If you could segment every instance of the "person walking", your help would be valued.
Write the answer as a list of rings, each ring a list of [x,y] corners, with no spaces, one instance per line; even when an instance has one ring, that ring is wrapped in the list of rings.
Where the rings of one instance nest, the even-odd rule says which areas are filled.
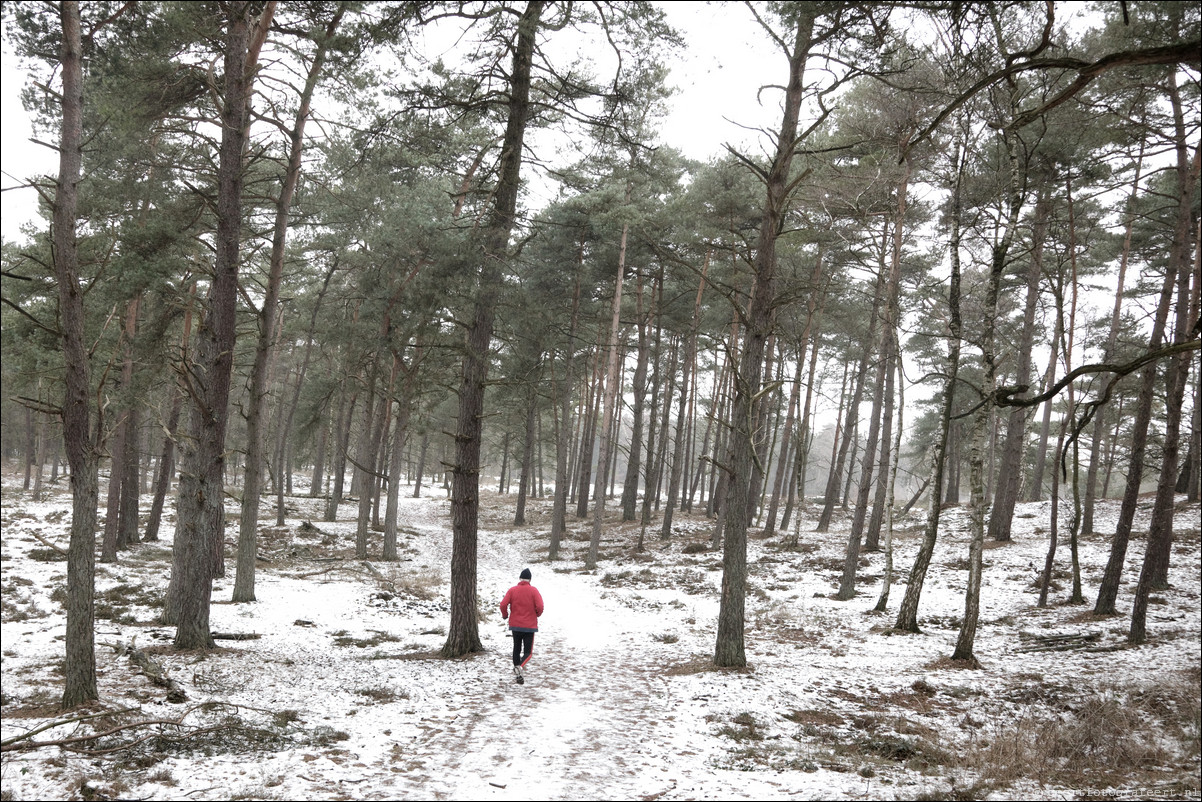
[[[517,684],[524,684],[523,671],[532,654],[534,634],[538,631],[538,619],[544,611],[544,604],[540,592],[530,583],[532,576],[530,569],[526,568],[521,571],[518,584],[509,589],[500,603],[500,611],[503,619],[508,621],[513,640],[513,670]]]

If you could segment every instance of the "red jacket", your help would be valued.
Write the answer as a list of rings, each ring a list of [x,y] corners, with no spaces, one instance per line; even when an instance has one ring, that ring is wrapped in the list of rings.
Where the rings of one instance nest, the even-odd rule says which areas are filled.
[[[509,630],[534,632],[538,630],[538,617],[544,612],[544,603],[539,591],[526,580],[521,580],[518,584],[508,590],[500,604],[500,611],[503,619],[509,620]]]

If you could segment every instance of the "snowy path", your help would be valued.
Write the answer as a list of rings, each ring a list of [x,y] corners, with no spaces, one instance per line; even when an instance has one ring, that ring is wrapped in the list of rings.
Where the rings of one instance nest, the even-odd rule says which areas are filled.
[[[452,710],[424,722],[428,733],[414,746],[436,763],[407,778],[422,795],[461,799],[569,798],[638,795],[671,789],[669,781],[654,789],[646,789],[646,753],[627,771],[628,758],[645,751],[654,730],[671,717],[660,680],[656,678],[645,652],[629,649],[629,631],[621,623],[631,612],[595,593],[595,581],[573,573],[557,573],[545,564],[534,564],[535,582],[547,603],[524,686],[514,682],[510,668],[511,638],[495,608],[503,589],[516,582],[517,573],[529,564],[515,545],[496,541],[480,550],[481,603],[490,617],[480,625],[486,653],[463,661],[478,676],[467,678]]]

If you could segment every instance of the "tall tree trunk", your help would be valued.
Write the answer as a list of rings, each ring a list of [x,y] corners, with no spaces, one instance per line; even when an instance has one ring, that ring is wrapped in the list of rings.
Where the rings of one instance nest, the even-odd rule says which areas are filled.
[[[661,418],[658,426],[659,442],[657,450],[649,460],[654,462],[654,467],[648,480],[648,497],[653,507],[657,510],[660,504],[666,460],[667,445],[669,441],[670,412],[675,388],[674,380],[678,364],[679,348],[682,340],[678,337],[669,335],[669,349],[667,367],[661,371],[663,389]]]
[[[484,396],[497,299],[502,283],[501,266],[508,261],[509,237],[514,225],[520,178],[523,140],[530,109],[531,72],[536,38],[544,0],[530,0],[518,23],[509,83],[507,120],[492,208],[483,236],[481,260],[474,314],[468,329],[459,396],[459,409],[455,439],[456,453],[452,490],[451,614],[447,640],[442,649],[444,657],[455,657],[482,650],[478,631],[477,580],[477,549],[480,453]]]
[[[347,400],[343,387],[339,388],[339,398],[333,423],[332,434],[334,438],[335,452],[333,456],[331,490],[324,513],[324,520],[328,522],[336,521],[338,508],[341,503],[344,491],[346,467],[354,410],[358,396],[357,391]]]
[[[1112,360],[1116,349],[1121,320],[1121,312],[1136,215],[1134,206],[1139,194],[1139,184],[1142,172],[1146,140],[1141,138],[1131,189],[1126,202],[1126,219],[1123,246],[1120,254],[1118,273],[1108,335],[1103,354],[1103,361],[1108,362]],[[1102,455],[1101,444],[1112,420],[1109,405],[1104,405],[1098,411],[1095,417],[1091,440],[1089,463],[1087,472],[1081,531],[1087,534],[1094,533],[1094,514],[1098,477]]]
[[[387,394],[377,402],[376,384],[380,368],[378,355],[370,355],[371,363],[365,395],[364,417],[353,459],[353,473],[352,492],[358,492],[358,503],[355,545],[356,559],[367,559],[368,518],[371,504],[371,492],[376,453],[375,425],[377,407],[383,408],[379,417],[387,417],[388,409]]]
[[[1011,409],[1007,420],[1006,435],[998,471],[1001,478],[994,498],[988,526],[988,537],[994,541],[1010,541],[1014,509],[1018,500],[1022,474],[1022,459],[1027,439],[1028,407],[1016,406]],[[1044,248],[1052,206],[1050,195],[1046,186],[1041,186],[1035,205],[1032,235],[1032,251],[1026,277],[1026,296],[1023,321],[1016,349],[1017,363],[1015,370],[1015,384],[1024,386],[1030,383],[1031,361]],[[1055,364],[1056,348],[1054,344],[1051,364]]]
[[[1186,495],[1188,504],[1199,502],[1200,478],[1202,474],[1202,397],[1199,393],[1199,383],[1195,381],[1193,391],[1193,413],[1191,417],[1190,433],[1186,457],[1183,463],[1176,491]]]
[[[791,385],[781,440],[778,461],[770,500],[763,530],[764,537],[770,537],[776,533],[777,516],[781,497],[786,488],[786,477],[794,475],[793,466],[795,461],[791,452],[795,415],[800,397],[801,374],[805,353],[805,342],[799,350],[796,369]]]
[[[105,523],[102,538],[100,561],[107,563],[116,562],[118,550],[126,545],[121,542],[121,505],[125,475],[127,444],[131,439],[132,433],[129,425],[134,408],[132,383],[133,379],[132,338],[135,331],[138,305],[136,299],[130,299],[127,303],[123,317],[120,349],[122,356],[122,365],[118,384],[120,400],[117,406],[118,411],[110,436],[110,460]]]
[[[607,352],[608,356],[604,401],[604,411],[601,423],[602,438],[595,492],[592,528],[589,548],[585,562],[586,570],[596,568],[606,497],[607,469],[616,438],[610,434],[610,421],[616,415],[615,402],[618,395],[620,379],[619,367],[621,360],[619,336],[621,301],[625,269],[628,224],[623,224],[619,247],[617,272],[611,310],[611,322]],[[630,197],[630,188],[628,184],[626,195],[627,203]]]
[[[985,473],[987,458],[986,441],[995,416],[994,396],[997,382],[996,322],[1001,279],[1014,238],[1023,201],[1016,140],[1013,131],[1004,128],[1001,134],[1009,166],[1002,235],[992,250],[983,317],[984,326],[981,342],[983,370],[981,391],[986,402],[977,411],[973,420],[969,451],[971,505],[970,518],[969,573],[965,598],[965,611],[952,659],[967,662],[975,661],[974,649],[975,635],[979,619],[980,591],[983,566],[982,557],[985,532],[985,510],[987,503]]]
[[[643,421],[647,384],[647,373],[650,351],[650,344],[647,330],[648,318],[644,308],[643,274],[639,270],[636,274],[636,319],[638,342],[638,350],[632,382],[633,401],[632,406],[632,430],[627,468],[624,480],[621,502],[622,508],[622,521],[627,522],[636,520],[637,495],[640,475],[643,431]]]
[[[145,541],[157,541],[165,501],[175,469],[175,444],[185,391],[181,383],[177,383],[172,389],[170,410],[158,465],[158,473],[155,484],[155,491],[149,516],[145,537]],[[179,367],[175,368],[180,371],[189,363],[189,350],[191,337],[193,308],[196,286],[194,282],[190,288],[188,304],[184,312],[183,328],[181,338]]]
[[[801,509],[806,508],[806,499],[808,464],[813,438],[811,419],[812,400],[820,341],[819,333],[816,329],[813,335],[806,393],[802,409],[799,437],[801,441],[801,447],[798,451],[798,493]]]
[[[865,521],[877,446],[881,447],[881,463],[877,472],[877,483],[880,489],[875,498],[874,513],[878,533],[881,510],[887,489],[889,443],[892,433],[893,391],[893,361],[896,350],[896,327],[899,314],[899,298],[901,261],[908,186],[911,167],[909,159],[905,158],[897,192],[897,209],[894,217],[891,237],[882,237],[887,242],[891,242],[889,268],[884,290],[886,296],[881,324],[880,362],[874,385],[873,409],[857,500],[838,598],[848,599],[855,595],[855,577],[859,556],[860,539]],[[899,142],[899,150],[904,153],[907,142]],[[875,536],[872,545],[876,546]]]
[[[282,464],[286,454],[291,453],[290,447],[292,426],[299,405],[301,392],[306,380],[310,363],[318,314],[337,265],[336,260],[326,275],[314,305],[307,332],[304,353],[290,403],[278,430],[275,450],[277,463]],[[314,496],[320,492],[322,468],[324,461],[328,426],[322,426],[315,461],[312,483],[309,495]],[[284,526],[285,514],[283,488],[277,488],[276,507],[277,511],[276,526]]]
[[[1165,375],[1165,431],[1162,446],[1162,464],[1150,524],[1147,545],[1136,591],[1128,640],[1136,645],[1147,640],[1146,622],[1148,599],[1152,589],[1167,587],[1173,528],[1175,486],[1177,482],[1181,423],[1184,392],[1193,358],[1188,352],[1170,359]],[[1197,218],[1191,216],[1198,181],[1202,173],[1202,146],[1195,146],[1192,164],[1188,161],[1181,101],[1175,78],[1170,76],[1171,95],[1177,131],[1178,168],[1178,209],[1170,265],[1177,278],[1177,300],[1173,342],[1179,343],[1187,341],[1191,321],[1197,321],[1197,310],[1191,308],[1190,280],[1192,275],[1197,295],[1200,269],[1202,265],[1202,235],[1199,231]],[[1189,243],[1192,232],[1196,243],[1195,260],[1191,266]]]
[[[535,442],[537,438],[536,417],[538,399],[537,392],[532,385],[528,393],[526,416],[525,421],[523,454],[515,516],[514,526],[525,525],[525,511],[527,496],[530,490],[534,476],[533,468],[535,448]],[[539,377],[535,376],[534,381],[538,381]]]
[[[1044,405],[1044,409],[1036,452],[1034,469],[1027,495],[1027,499],[1032,502],[1041,500],[1047,459],[1048,444],[1050,439],[1051,421],[1053,402],[1050,398]],[[1053,357],[1049,359],[1048,367],[1043,379],[1042,390],[1048,390],[1055,382],[1057,360],[1055,356],[1059,351],[1062,332],[1059,325],[1054,332],[1051,347]]]
[[[731,441],[728,460],[729,484],[724,503],[723,572],[714,659],[716,666],[746,666],[744,639],[744,615],[747,577],[746,534],[754,499],[751,495],[756,473],[763,470],[756,457],[753,423],[759,418],[756,399],[760,399],[765,345],[773,330],[775,309],[776,240],[782,232],[788,204],[792,160],[798,144],[797,127],[803,94],[803,77],[818,9],[802,5],[798,10],[797,29],[789,57],[790,74],[785,93],[784,112],[773,161],[766,176],[766,198],[753,268],[754,274],[731,415]]]
[[[140,483],[139,477],[140,450],[139,446],[140,420],[138,401],[134,398],[133,355],[134,340],[136,336],[141,296],[139,291],[127,304],[124,323],[122,357],[122,386],[127,398],[124,404],[125,416],[120,424],[122,444],[120,459],[114,456],[113,473],[120,473],[115,532],[117,550],[123,550],[138,541]]]
[[[705,504],[707,496],[705,491],[706,479],[712,469],[712,463],[709,458],[711,438],[714,428],[718,398],[718,389],[721,379],[721,373],[718,360],[714,360],[713,369],[713,393],[711,397],[710,409],[706,417],[706,425],[700,448],[701,457],[698,458],[698,469],[694,474],[687,498],[689,503],[688,510],[692,512],[692,503],[700,488],[701,494],[699,502]]]
[[[1095,603],[1094,612],[1099,615],[1115,615],[1115,604],[1143,476],[1143,465],[1155,392],[1156,366],[1153,362],[1140,371],[1140,387],[1132,427],[1128,471],[1118,519],[1107,564]],[[1188,265],[1189,259],[1190,204],[1193,194],[1192,185],[1180,179],[1181,171],[1189,172],[1188,163],[1183,166],[1180,151],[1177,170],[1179,175],[1177,217],[1169,261],[1172,266]],[[1178,270],[1169,268],[1165,274],[1147,350],[1154,351],[1162,345]]]
[[[98,699],[94,645],[95,532],[98,500],[98,462],[96,446],[92,439],[90,368],[84,332],[83,288],[80,284],[77,232],[78,187],[80,181],[83,113],[81,25],[79,3],[66,0],[60,4],[62,93],[62,118],[59,149],[59,167],[53,207],[53,263],[58,292],[60,327],[65,368],[64,397],[61,412],[72,494],[72,514],[68,552],[63,708],[70,708]]]
[[[157,542],[165,500],[170,488],[171,479],[174,472],[175,460],[174,455],[175,443],[183,397],[178,388],[173,388],[171,406],[157,467],[152,503],[149,513],[144,539],[149,542]]]
[[[244,484],[232,601],[236,603],[255,601],[255,569],[257,550],[257,527],[262,481],[265,435],[264,415],[274,349],[279,329],[277,309],[292,202],[300,175],[305,126],[310,112],[310,105],[325,59],[327,48],[345,11],[345,3],[339,3],[333,18],[322,35],[317,36],[316,48],[299,100],[299,105],[290,134],[289,156],[276,208],[268,275],[263,302],[257,316],[258,334],[248,387],[247,446],[244,468]],[[283,453],[277,453],[277,470],[283,471]],[[277,488],[277,493],[282,496],[283,488]]]
[[[113,563],[117,562],[119,511],[120,507],[121,483],[123,476],[122,467],[124,459],[126,432],[125,423],[128,411],[118,417],[109,439],[109,471],[107,487],[106,516],[101,538],[100,563]],[[127,387],[124,392],[129,392]]]
[[[847,459],[849,447],[857,440],[856,434],[859,407],[862,399],[868,365],[872,348],[864,344],[855,372],[852,377],[853,387],[852,395],[846,407],[846,418],[843,424],[843,435],[839,442],[837,454],[832,464],[827,483],[823,506],[815,531],[824,532],[829,530],[835,506],[839,504],[844,466],[849,463]],[[871,315],[871,324],[870,341],[875,333],[881,296],[882,282],[878,280]],[[848,471],[849,481],[852,471],[849,465]],[[854,465],[854,456],[851,461]]]
[[[901,371],[900,360],[894,359],[894,373],[890,373],[889,382],[891,399],[896,374],[898,399],[897,410],[897,419],[893,441],[889,449],[891,459],[888,471],[887,491],[883,505],[885,512],[883,525],[885,530],[883,551],[884,555],[884,566],[881,592],[873,611],[884,613],[887,609],[894,574],[893,541],[896,478],[899,465],[904,405],[904,376]],[[882,465],[882,477],[884,474],[884,465]]]
[[[571,375],[579,311],[580,291],[580,266],[578,262],[568,336],[563,351],[562,379],[556,383],[552,373],[553,392],[558,394],[559,413],[556,423],[556,469],[549,554],[549,560],[558,559],[559,548],[566,528],[566,514],[569,486],[569,442],[572,430],[571,413]]]
[[[582,426],[578,452],[577,507],[576,512],[577,518],[586,518],[588,514],[589,489],[592,481],[593,458],[601,399],[601,360],[602,350],[598,341],[598,347],[594,350],[593,359],[592,381],[588,388],[586,403],[582,413]]]
[[[664,273],[662,268],[656,273],[656,286],[653,293],[656,324],[655,329],[653,372],[651,380],[651,394],[645,463],[644,490],[640,516],[640,533],[637,545],[638,552],[643,552],[646,533],[651,519],[651,503],[653,486],[657,481],[657,467],[655,457],[657,426],[655,411],[659,408],[659,397],[663,373],[662,366],[662,309]]]
[[[424,477],[429,444],[429,431],[423,431],[422,438],[414,478],[414,485],[413,498],[420,498],[422,485]]]
[[[405,394],[397,401],[396,424],[394,428],[392,447],[389,452],[388,485],[385,517],[383,530],[382,560],[393,562],[399,560],[397,538],[399,511],[399,501],[400,481],[405,447],[408,434],[409,400]]]
[[[956,171],[952,192],[950,220],[951,232],[949,246],[950,264],[947,373],[940,410],[939,426],[933,446],[930,484],[932,488],[922,540],[909,574],[904,595],[894,627],[899,631],[918,633],[917,613],[925,578],[934,552],[942,510],[941,495],[945,470],[952,440],[952,418],[962,341],[961,290],[961,267],[960,254],[962,231],[961,225],[963,210],[962,187],[966,157],[958,140],[953,147],[952,163]]]
[[[383,541],[382,560],[395,561],[399,559],[397,544],[400,484],[404,451],[408,437],[409,421],[415,392],[418,370],[424,354],[423,346],[419,345],[414,348],[414,357],[406,366],[398,353],[395,357],[403,376],[400,396],[397,402],[396,422],[388,470],[388,486],[386,510],[383,531]]]
[[[670,471],[668,490],[661,527],[660,539],[665,540],[670,537],[676,498],[680,487],[683,468],[684,441],[687,435],[686,408],[691,372],[696,361],[701,306],[711,252],[707,249],[696,296],[691,327],[682,364],[681,391],[678,406],[676,434]],[[664,428],[665,438],[668,430]]]
[[[771,441],[770,434],[769,415],[771,408],[779,402],[779,392],[775,390],[765,389],[754,405],[757,411],[756,416],[752,423],[752,430],[755,435],[755,462],[757,469],[752,476],[748,491],[750,504],[748,512],[748,528],[759,513],[768,462]],[[774,376],[774,358],[776,353],[775,334],[770,334],[764,349],[765,362],[761,375],[761,382],[765,384]]]
[[[119,549],[125,549],[139,542],[139,506],[141,486],[140,476],[141,450],[139,446],[141,431],[141,416],[137,404],[131,404],[126,421],[126,440],[121,469],[122,475],[117,534],[117,544]]]
[[[243,154],[246,140],[251,77],[255,64],[250,58],[250,2],[228,3],[220,155],[218,171],[216,257],[205,312],[198,330],[196,358],[190,370],[190,402],[189,437],[182,441],[177,525],[169,600],[177,627],[175,646],[179,649],[213,648],[214,643],[209,628],[209,610],[215,565],[212,554],[223,546],[225,441],[234,347],[242,214]]]
[[[886,486],[894,459],[892,439],[895,425],[893,418],[896,400],[896,385],[895,368],[898,361],[896,341],[896,330],[890,335],[891,343],[887,357],[888,365],[885,380],[885,388],[882,411],[882,429],[880,437],[880,452],[877,469],[877,475],[872,506],[865,531],[864,551],[874,552],[880,550],[880,534],[886,511],[886,499],[893,496],[893,489]]]

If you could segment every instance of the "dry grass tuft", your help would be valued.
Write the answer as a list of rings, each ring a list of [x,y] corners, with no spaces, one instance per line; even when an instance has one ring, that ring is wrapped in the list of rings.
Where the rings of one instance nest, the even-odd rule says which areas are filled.
[[[430,601],[440,597],[442,586],[441,577],[433,571],[419,572],[404,569],[394,565],[383,572],[383,579],[380,584],[400,595],[424,601]]]
[[[1067,712],[1057,713],[1033,708],[1013,721],[992,726],[984,737],[976,741],[964,757],[962,765],[988,781],[1006,784],[1025,779],[1074,787],[1107,787],[1149,782],[1163,775],[1164,767],[1178,765],[1184,772],[1197,765],[1199,750],[1199,712],[1202,700],[1197,667],[1168,681],[1140,688],[1106,690],[1089,694],[1073,702]]]

